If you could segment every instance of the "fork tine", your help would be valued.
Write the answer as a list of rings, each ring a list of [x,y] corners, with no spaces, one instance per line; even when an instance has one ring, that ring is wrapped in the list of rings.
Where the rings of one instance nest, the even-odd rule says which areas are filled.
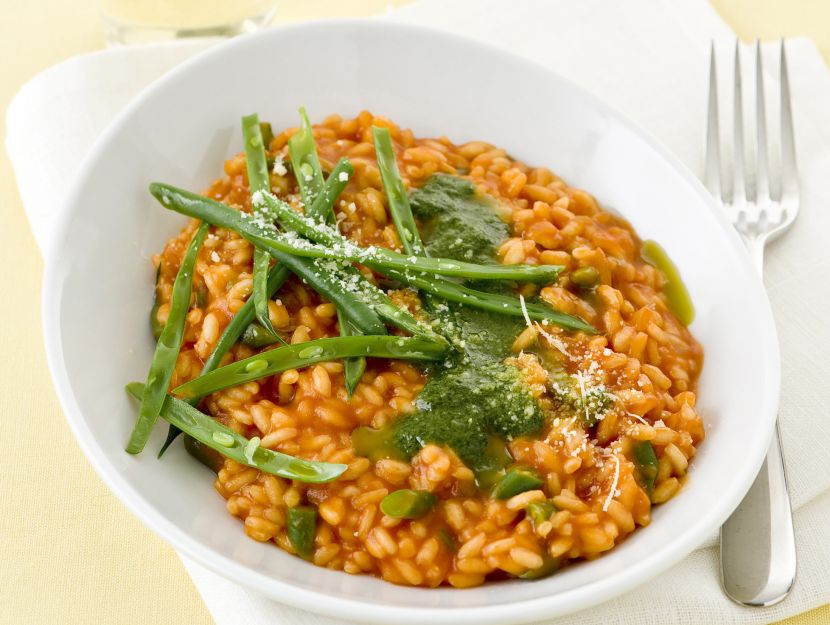
[[[782,38],[780,48],[781,109],[781,132],[782,168],[781,195],[798,193],[798,186],[797,163],[794,142],[794,133],[788,70],[784,40]]]
[[[734,113],[733,124],[733,183],[731,199],[734,204],[742,204],[746,198],[745,177],[743,104],[740,53],[740,42],[736,39],[734,63],[734,96],[733,109]]]
[[[756,138],[757,150],[755,196],[755,200],[761,203],[766,203],[769,199],[769,167],[764,92],[763,62],[760,41],[756,39]]]
[[[721,190],[721,175],[720,142],[718,100],[716,60],[715,54],[714,41],[710,45],[710,69],[706,148],[704,182],[712,196],[718,199],[722,199]]]

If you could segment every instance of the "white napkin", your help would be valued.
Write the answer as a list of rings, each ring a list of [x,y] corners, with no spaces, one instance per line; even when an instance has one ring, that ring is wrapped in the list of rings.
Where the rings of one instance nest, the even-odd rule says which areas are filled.
[[[830,75],[811,42],[799,39],[788,41],[802,196],[801,214],[791,232],[768,249],[767,284],[778,326],[783,362],[781,423],[799,546],[799,574],[795,590],[782,605],[762,610],[740,608],[728,601],[719,589],[716,548],[711,541],[667,573],[623,597],[549,624],[767,623],[830,602],[830,474],[823,451],[830,436],[830,421],[824,422],[830,368],[823,356],[830,344],[830,326],[818,316],[830,307],[830,266],[823,239],[830,230],[830,189],[824,183],[830,162]],[[389,14],[389,19],[429,25],[488,41],[543,64],[594,92],[662,141],[696,172],[702,171],[709,41],[731,39],[731,32],[703,0],[641,0],[631,3],[602,0],[424,0]],[[65,190],[94,139],[112,118],[142,87],[210,42],[193,42],[108,50],[74,58],[40,74],[21,89],[7,112],[7,145],[27,214],[40,247],[47,243],[61,191]],[[341,622],[282,606],[182,559],[218,625],[335,624]]]

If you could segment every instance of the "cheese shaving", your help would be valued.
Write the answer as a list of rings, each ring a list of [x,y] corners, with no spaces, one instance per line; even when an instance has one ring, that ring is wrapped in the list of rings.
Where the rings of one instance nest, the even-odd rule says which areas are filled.
[[[602,509],[603,511],[607,511],[611,503],[615,497],[619,480],[621,464],[618,457],[615,453],[612,457],[615,462],[615,472],[610,491],[603,504]]]
[[[524,297],[520,293],[519,298],[521,310],[527,326],[529,327],[533,327],[526,305]]]

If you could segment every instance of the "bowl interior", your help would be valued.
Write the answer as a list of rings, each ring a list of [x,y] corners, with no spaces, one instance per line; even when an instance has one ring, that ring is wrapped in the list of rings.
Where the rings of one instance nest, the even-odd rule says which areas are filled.
[[[423,623],[429,610],[432,622],[511,622],[556,615],[618,594],[673,564],[715,530],[747,489],[765,451],[777,405],[778,361],[775,333],[765,295],[733,233],[717,215],[697,181],[659,148],[590,95],[538,67],[489,47],[429,31],[379,22],[338,22],[285,28],[229,42],[176,70],[136,100],[98,143],[68,198],[65,220],[46,261],[44,322],[50,366],[62,404],[84,450],[107,483],[132,510],[173,545],[208,566],[284,602],[329,614],[376,622]],[[167,428],[158,425],[145,453],[135,458],[123,452],[136,412],[123,390],[125,382],[144,379],[153,346],[146,319],[152,302],[152,257],[185,221],[161,208],[147,193],[148,182],[158,180],[197,190],[221,174],[223,160],[241,150],[239,116],[255,111],[278,128],[297,125],[296,108],[303,103],[315,121],[332,112],[348,116],[369,108],[424,136],[447,136],[455,142],[485,139],[530,164],[547,166],[625,216],[642,236],[660,241],[680,268],[698,311],[692,330],[707,350],[698,403],[709,432],[694,461],[689,482],[682,495],[656,510],[653,523],[597,561],[571,567],[547,580],[532,583],[514,582],[462,591],[412,589],[314,567],[273,547],[249,540],[213,489],[211,474],[177,446],[159,462],[154,456]]]

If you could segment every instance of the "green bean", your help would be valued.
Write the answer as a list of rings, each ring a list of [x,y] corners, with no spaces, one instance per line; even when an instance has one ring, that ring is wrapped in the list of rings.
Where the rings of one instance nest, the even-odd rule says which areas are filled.
[[[164,394],[160,414],[163,418],[204,445],[239,463],[277,476],[308,483],[319,483],[331,481],[339,476],[349,467],[345,464],[330,463],[304,460],[257,446],[252,450],[251,441],[185,402]],[[141,398],[145,392],[143,384],[135,382],[127,385],[127,392],[136,399]]]
[[[152,335],[157,342],[165,325],[159,321],[157,315],[160,305],[158,290],[158,284],[161,272],[161,267],[160,263],[156,270],[154,285],[154,301],[151,309],[149,321]]]
[[[652,494],[658,471],[659,463],[654,449],[652,445],[649,441],[641,441],[634,446],[633,450],[634,460],[638,472],[639,482],[650,498]]]
[[[557,509],[553,502],[549,500],[539,502],[531,502],[526,509],[526,514],[533,524],[534,528],[538,527],[542,523],[549,520],[553,514]]]
[[[185,399],[206,395],[227,388],[272,375],[285,370],[305,367],[320,362],[357,356],[430,361],[440,360],[446,353],[447,345],[418,338],[390,336],[369,335],[363,336],[324,338],[274,349],[232,363],[182,385],[173,390],[175,394]]]
[[[445,547],[451,554],[455,553],[458,549],[458,542],[455,536],[451,531],[443,527],[438,530],[438,537]]]
[[[434,506],[437,501],[435,495],[430,492],[421,490],[401,489],[392,492],[383,499],[380,504],[381,511],[386,515],[393,518],[414,519],[420,518],[429,512]]]
[[[250,223],[240,223],[237,219],[234,228],[254,243],[266,249],[313,258],[322,258],[360,263],[383,273],[389,270],[410,271],[477,280],[519,280],[533,282],[550,282],[556,279],[564,267],[557,265],[483,265],[450,259],[432,258],[401,254],[388,249],[374,246],[363,248],[351,242],[334,229],[299,214],[269,192],[254,194],[254,204],[263,212],[275,218],[288,232],[283,234],[268,231]],[[306,239],[298,238],[297,233]]]
[[[261,128],[257,113],[242,118],[242,128],[250,192],[254,194],[258,192],[270,192],[270,180]],[[253,285],[251,297],[254,301],[254,306],[257,319],[262,326],[280,340],[285,342],[276,332],[271,323],[268,308],[267,280],[271,259],[270,254],[259,248],[255,248],[253,262]],[[253,214],[255,219],[268,219],[266,215],[254,205]]]
[[[569,278],[572,283],[577,286],[584,289],[590,289],[598,285],[600,281],[600,275],[597,269],[591,266],[585,266],[574,270],[569,274]]]
[[[253,321],[255,316],[254,300],[250,298],[234,316],[225,328],[216,345],[203,366],[200,375],[204,375],[218,367],[222,359]],[[279,289],[290,274],[289,269],[281,265],[277,265],[271,269],[268,275],[267,290],[269,299]],[[157,454],[161,457],[181,432],[174,426],[170,424],[165,442]],[[191,405],[197,405],[202,398],[197,397],[190,400]]]
[[[554,558],[547,553],[543,553],[543,564],[539,567],[535,569],[530,569],[524,573],[520,574],[518,578],[532,580],[541,579],[549,576],[556,572],[561,567],[562,558],[558,557]]]
[[[342,265],[335,261],[320,260],[316,262],[271,250],[271,254],[343,311],[356,328],[366,335],[386,333],[380,318],[407,331],[430,340],[439,341],[440,337],[430,329],[416,320],[410,313],[395,306],[386,294],[363,278],[356,270],[344,274]],[[150,188],[151,194],[166,208],[187,215],[202,215],[205,221],[235,230],[257,245],[262,245],[261,240],[256,236],[264,231],[246,215],[208,198],[163,183],[151,183]]]
[[[226,327],[213,350],[205,362],[200,375],[203,375],[217,368],[221,360],[253,321],[255,316],[253,302],[250,298],[234,316]],[[267,292],[270,299],[281,287],[290,274],[289,268],[278,264],[270,270],[267,283]]]
[[[289,153],[295,177],[297,181],[302,200],[306,207],[311,207],[323,189],[324,181],[321,167],[317,153],[311,125],[305,109],[302,107],[298,110],[301,118],[301,125],[297,132],[289,139]]]
[[[308,207],[305,214],[309,219],[332,224],[335,220],[332,202],[327,202],[326,191],[332,184],[339,185],[336,189],[337,196],[346,185],[353,171],[351,164],[345,158],[339,161],[327,179],[325,185],[321,184],[323,177],[310,122],[304,108],[300,108],[301,129],[289,139],[289,152],[301,196]],[[350,397],[365,371],[366,361],[364,357],[344,359],[344,377],[347,390]],[[344,312],[341,308],[337,308],[338,325],[341,336],[355,336],[363,334],[347,320]],[[304,167],[309,170],[309,175],[295,173]],[[354,276],[356,269],[349,268],[348,273]]]
[[[345,312],[354,325],[367,334],[381,334],[385,332],[385,327],[376,313],[367,305],[354,296],[352,285],[346,283],[338,271],[340,267],[336,263],[326,262],[314,262],[285,253],[269,250],[273,257],[337,306],[343,306]],[[152,195],[166,208],[184,214],[204,214],[209,218],[204,220],[217,226],[221,223],[245,236],[245,228],[257,233],[262,232],[249,215],[230,208],[225,205],[194,193],[159,183],[152,183],[149,188]]]
[[[218,474],[224,464],[224,456],[218,452],[190,436],[186,436],[184,440],[184,445],[186,450],[189,455],[214,472]],[[176,432],[181,433],[181,431],[170,423],[170,428],[175,428]]]
[[[405,253],[410,255],[427,256],[410,207],[407,194],[400,176],[389,130],[385,128],[373,127],[373,133],[376,156],[383,184],[388,200],[389,210],[398,233]]]
[[[203,222],[192,238],[183,259],[173,286],[169,314],[155,349],[143,394],[138,417],[126,448],[127,453],[139,454],[144,448],[159,414],[173,373],[184,335],[185,320],[191,301],[193,272],[199,249],[209,229],[209,224]]]
[[[544,482],[534,470],[527,467],[515,467],[509,471],[496,485],[493,489],[492,494],[493,498],[498,499],[508,499],[520,493],[536,489],[542,486]]]
[[[269,346],[281,341],[281,337],[276,334],[269,331],[260,324],[254,321],[250,323],[243,333],[240,340],[245,344],[251,347],[257,348],[261,348]]]
[[[351,397],[366,368],[366,361],[365,357],[361,356],[344,359],[344,380],[348,395]],[[339,310],[337,311],[340,334],[342,337],[355,336],[362,334],[357,330],[352,325]]]
[[[314,540],[316,532],[317,518],[317,512],[313,507],[307,506],[296,506],[288,509],[286,524],[286,533],[291,544],[294,549],[299,556],[305,559],[311,559],[314,548]]]
[[[305,214],[312,219],[333,223],[335,220],[333,207],[337,198],[347,185],[354,171],[353,167],[349,161],[345,158],[339,160],[326,180],[325,184],[321,192],[316,198],[311,206],[307,208]]]
[[[425,278],[418,274],[409,272],[386,271],[387,276],[446,300],[509,316],[523,317],[524,313],[521,301],[514,297],[475,290],[447,280]],[[548,322],[566,329],[595,334],[597,329],[577,317],[558,311],[545,305],[529,302],[524,305],[529,318],[543,323]]]
[[[274,136],[271,124],[268,122],[260,122],[259,124],[263,145],[267,151],[269,148]]]

